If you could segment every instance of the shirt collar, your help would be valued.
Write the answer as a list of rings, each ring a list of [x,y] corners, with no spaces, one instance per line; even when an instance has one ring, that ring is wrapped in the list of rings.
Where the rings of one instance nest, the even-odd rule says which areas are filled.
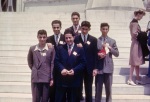
[[[54,34],[55,38],[58,34],[58,37],[60,37],[61,33],[57,34]]]
[[[67,43],[68,50],[69,48],[69,46],[71,46],[71,50],[74,46],[74,42],[72,45],[69,45]]]
[[[76,26],[78,30],[80,26],[79,23],[77,26],[73,25],[74,30],[75,28]]]
[[[39,44],[37,44],[34,50],[34,51],[38,50],[41,51],[48,50],[48,48],[47,43],[43,49],[40,49]]]
[[[84,37],[84,33],[83,35],[81,32],[81,36]],[[89,35],[87,34],[85,36],[86,37]]]
[[[104,37],[101,35],[101,38],[104,39]],[[107,36],[105,38],[106,39],[109,37]]]

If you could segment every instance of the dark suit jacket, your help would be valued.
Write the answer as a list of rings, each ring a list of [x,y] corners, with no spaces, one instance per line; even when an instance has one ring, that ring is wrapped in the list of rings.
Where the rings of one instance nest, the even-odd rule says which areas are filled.
[[[54,35],[52,35],[47,38],[47,43],[52,43],[53,46],[54,44],[55,51],[57,47],[56,44],[55,40]],[[58,46],[63,45],[64,44],[65,40],[63,33],[62,35],[61,33]],[[63,41],[63,44],[62,43]]]
[[[75,39],[75,44],[77,44],[81,43],[83,45],[84,53],[85,51],[86,63],[87,61],[86,65],[86,69],[89,74],[92,74],[94,68],[95,69],[96,68],[96,64],[97,54],[97,39],[94,37],[90,35],[88,35],[87,40],[87,42],[90,42],[90,44],[86,43],[85,45],[82,39],[81,35],[78,35]]]
[[[147,33],[146,32],[142,32],[142,31],[138,33],[137,39],[139,42],[141,46],[144,59],[148,54],[149,54],[149,52],[147,44],[148,36],[147,38]]]
[[[52,73],[54,65],[54,62],[55,52],[54,48],[51,48],[46,51],[46,55],[45,56],[41,56],[40,52],[37,50],[35,50],[36,45],[32,46],[31,46],[29,50],[27,59],[28,63],[28,65],[30,68],[32,72],[31,77],[31,82],[44,82],[49,83],[51,78],[52,80],[53,78]]]
[[[70,27],[64,30],[67,31],[65,30],[70,29],[72,33],[76,36],[80,35],[80,31],[79,33],[80,29],[80,26],[77,32],[75,32],[73,26]]]
[[[73,48],[70,56],[68,55],[68,51],[67,44],[66,44],[62,46],[60,46],[58,47],[55,59],[55,65],[57,73],[56,85],[58,86],[69,87],[79,87],[81,85],[82,79],[82,75],[83,75],[82,73],[84,69],[85,65],[85,58],[83,49],[78,47],[75,44]],[[74,75],[72,76],[68,76],[70,75],[65,76],[61,75],[61,72],[64,68],[68,70],[69,70],[73,69],[74,71]],[[73,53],[77,52],[76,53],[76,54]]]

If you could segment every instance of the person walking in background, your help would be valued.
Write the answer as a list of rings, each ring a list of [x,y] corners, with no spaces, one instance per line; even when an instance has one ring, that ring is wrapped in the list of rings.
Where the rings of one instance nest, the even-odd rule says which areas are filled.
[[[81,34],[77,36],[76,36],[75,40],[75,44],[77,44],[77,46],[83,48],[84,50],[86,61],[87,62],[85,68],[85,69],[83,73],[83,78],[85,90],[85,102],[92,102],[92,91],[93,75],[93,71],[96,70],[96,66],[97,50],[97,39],[91,35],[89,33],[91,25],[89,21],[83,21],[81,24]]]
[[[119,52],[117,47],[116,42],[115,40],[109,37],[108,38],[109,27],[108,23],[101,23],[100,28],[100,32],[101,30],[102,34],[98,39],[97,43],[97,47],[99,51],[98,50],[98,54],[97,69],[98,69],[96,74],[93,76],[96,76],[95,79],[96,92],[95,95],[95,102],[101,102],[102,96],[103,82],[105,86],[106,96],[106,102],[112,102],[112,86],[113,74],[114,66],[112,56],[118,57],[119,56]]]
[[[130,73],[129,78],[127,82],[127,84],[131,85],[142,84],[143,84],[139,75],[139,66],[143,64],[144,64],[144,60],[142,52],[141,46],[138,41],[137,38],[138,33],[142,30],[141,29],[138,23],[138,21],[142,19],[142,18],[145,14],[145,12],[141,10],[137,10],[139,11],[135,11],[134,14],[135,17],[134,18],[130,23],[129,29],[130,27],[131,41],[132,41],[131,44],[130,52],[129,65],[131,65],[130,69]],[[134,83],[132,79],[134,70],[135,68],[136,74],[136,82]]]
[[[46,43],[47,37],[47,32],[44,30],[39,30],[37,34],[37,36],[39,43],[36,45],[30,47],[27,58],[28,64],[31,70],[31,79],[32,95],[32,102],[48,102],[49,96],[49,86],[52,86],[53,84],[53,75],[52,75],[54,64],[55,51],[54,47],[50,48],[49,49]]]
[[[56,82],[56,91],[55,102],[66,102],[63,98],[65,97],[63,96],[67,96],[67,102],[76,102],[80,102],[79,96],[78,93],[80,91],[78,91],[82,81],[83,73],[84,68],[86,63],[85,59],[84,52],[83,48],[77,47],[74,42],[75,37],[71,30],[69,29],[67,30],[66,30],[64,34],[65,38],[65,40],[66,44],[62,46],[59,46],[56,52],[55,63],[57,77]]]

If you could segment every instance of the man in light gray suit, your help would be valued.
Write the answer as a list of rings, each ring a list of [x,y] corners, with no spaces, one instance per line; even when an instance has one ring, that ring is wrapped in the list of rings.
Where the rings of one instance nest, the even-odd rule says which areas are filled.
[[[95,82],[96,88],[95,98],[95,102],[101,102],[102,94],[103,83],[104,83],[106,92],[106,102],[112,102],[112,95],[111,97],[112,93],[111,89],[112,87],[112,81],[114,66],[112,56],[113,54],[116,58],[117,57],[119,56],[119,52],[117,47],[116,42],[115,40],[107,36],[108,30],[109,32],[109,27],[108,23],[101,23],[100,29],[102,33],[102,34],[98,39],[97,45],[99,52],[98,52],[97,69],[98,69],[97,72],[94,72],[93,75],[96,76]]]
[[[46,43],[47,37],[47,32],[44,30],[39,30],[37,36],[39,43],[36,45],[30,47],[28,54],[28,59],[27,57],[28,63],[29,68],[30,66],[31,72],[31,79],[32,95],[32,102],[48,102],[49,96],[49,86],[52,86],[53,82],[53,78],[52,74],[54,65],[54,61],[55,53],[54,47],[50,48],[49,49]]]

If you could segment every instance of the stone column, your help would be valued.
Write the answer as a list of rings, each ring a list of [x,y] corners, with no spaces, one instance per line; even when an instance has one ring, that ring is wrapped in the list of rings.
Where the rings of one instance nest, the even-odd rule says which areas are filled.
[[[14,11],[13,6],[13,0],[8,0],[8,4],[7,11],[9,12],[13,12]]]
[[[17,0],[16,11],[18,12],[22,12],[23,10],[24,0]]]
[[[2,7],[1,0],[0,1],[0,12],[2,12]]]

